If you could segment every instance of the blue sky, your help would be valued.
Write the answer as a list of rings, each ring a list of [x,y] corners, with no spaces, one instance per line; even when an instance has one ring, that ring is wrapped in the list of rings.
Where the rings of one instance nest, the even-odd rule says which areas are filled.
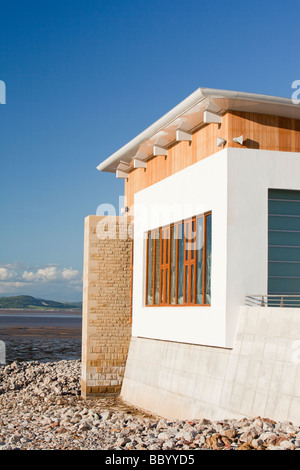
[[[33,1],[9,1],[1,5],[0,26],[0,79],[6,83],[6,105],[0,105],[0,156],[1,160],[0,211],[0,295],[28,294],[55,300],[81,300],[83,253],[83,227],[85,215],[95,214],[99,204],[108,203],[118,206],[118,198],[123,194],[123,181],[110,174],[97,172],[96,166],[102,161],[200,86],[292,97],[291,83],[300,78],[298,51],[300,5],[294,1],[203,1],[153,0],[149,1],[89,0]]]

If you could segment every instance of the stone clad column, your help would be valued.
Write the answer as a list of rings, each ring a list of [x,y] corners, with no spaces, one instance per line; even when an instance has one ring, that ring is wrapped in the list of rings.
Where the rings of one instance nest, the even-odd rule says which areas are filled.
[[[131,287],[132,265],[132,244],[130,218],[125,216],[116,217],[112,216],[91,216],[85,218],[84,248],[83,303],[82,341],[82,365],[81,392],[83,399],[104,394],[120,394],[131,334]]]

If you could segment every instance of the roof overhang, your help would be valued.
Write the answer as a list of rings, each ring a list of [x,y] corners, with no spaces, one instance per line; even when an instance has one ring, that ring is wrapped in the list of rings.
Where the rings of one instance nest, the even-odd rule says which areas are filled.
[[[129,142],[98,165],[97,170],[108,172],[119,172],[119,177],[126,177],[128,170],[135,167],[134,162],[144,162],[154,155],[164,154],[165,149],[173,142],[177,140],[189,140],[190,133],[204,122],[220,122],[223,114],[229,110],[258,113],[300,119],[300,105],[295,105],[291,99],[258,94],[203,88],[199,88],[193,93]]]

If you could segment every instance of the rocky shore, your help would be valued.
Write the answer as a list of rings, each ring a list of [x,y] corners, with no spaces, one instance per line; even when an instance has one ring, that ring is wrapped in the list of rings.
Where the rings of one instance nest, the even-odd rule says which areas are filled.
[[[253,419],[210,421],[206,419],[187,421],[178,420],[172,421],[149,415],[127,405],[117,398],[103,398],[83,401],[80,396],[80,369],[81,365],[79,360],[65,360],[56,362],[15,362],[5,366],[0,366],[0,450],[38,450],[42,449],[73,450],[195,450],[207,449],[222,450],[300,450],[300,428],[289,422],[276,422],[264,417],[257,417]]]

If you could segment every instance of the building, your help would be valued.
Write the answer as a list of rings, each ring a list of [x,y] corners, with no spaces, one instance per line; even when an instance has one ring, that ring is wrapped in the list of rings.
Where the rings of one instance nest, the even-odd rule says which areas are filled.
[[[121,216],[88,216],[85,222],[85,234],[82,395],[87,397],[105,393],[120,393],[124,400],[168,418],[223,418],[260,415],[278,420],[288,420],[300,425],[300,108],[289,99],[248,93],[200,88],[97,167],[99,171],[116,173],[125,183],[125,207]]]

